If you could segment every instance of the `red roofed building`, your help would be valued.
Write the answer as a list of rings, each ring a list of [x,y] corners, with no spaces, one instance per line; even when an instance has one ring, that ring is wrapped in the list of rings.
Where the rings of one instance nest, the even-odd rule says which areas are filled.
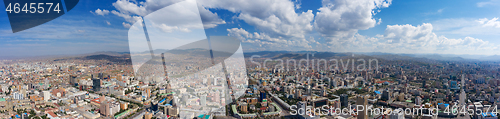
[[[48,112],[48,117],[52,119],[55,118],[59,117],[54,113],[52,112]]]
[[[55,89],[51,92],[52,94],[53,95],[59,97],[65,96],[66,91],[65,93],[64,89]]]
[[[91,105],[97,106],[100,107],[100,103],[99,98],[95,98],[97,99],[94,99],[90,101]]]

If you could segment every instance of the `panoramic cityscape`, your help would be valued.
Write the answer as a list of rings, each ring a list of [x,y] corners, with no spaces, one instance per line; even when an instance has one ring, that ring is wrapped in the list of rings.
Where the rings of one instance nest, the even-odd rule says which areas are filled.
[[[384,118],[397,119],[410,118],[425,119],[448,118],[497,118],[497,105],[500,101],[499,95],[500,85],[500,65],[496,62],[469,60],[448,61],[404,56],[394,54],[389,58],[385,55],[368,55],[348,53],[318,52],[254,52],[244,55],[253,55],[244,59],[246,64],[226,64],[226,69],[240,72],[231,72],[227,81],[220,65],[186,76],[174,76],[190,70],[200,70],[199,64],[166,62],[167,75],[147,78],[134,75],[130,60],[130,55],[125,53],[98,53],[81,56],[37,59],[3,60],[1,65],[0,114],[1,118],[146,118],[298,118],[312,118],[361,119]],[[372,68],[361,69],[362,58],[373,62]],[[173,57],[201,61],[185,54],[168,54]],[[356,65],[348,65],[350,61],[354,61]],[[328,66],[333,68],[323,68]]]
[[[0,5],[5,7],[5,12],[0,12],[0,119],[499,119],[500,97],[500,0],[422,0],[414,1],[392,0],[83,0],[1,0]]]

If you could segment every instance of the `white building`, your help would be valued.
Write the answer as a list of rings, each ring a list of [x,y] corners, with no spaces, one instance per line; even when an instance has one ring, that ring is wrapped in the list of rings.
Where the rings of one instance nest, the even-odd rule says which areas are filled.
[[[422,105],[422,98],[420,96],[416,96],[415,100],[415,104],[418,105]]]
[[[394,110],[390,116],[390,118],[388,119],[405,119],[403,110]]]
[[[24,99],[24,95],[20,93],[16,92],[13,93],[13,98],[19,100],[23,100]]]
[[[49,91],[43,91],[43,97],[45,102],[46,102],[50,99],[50,95],[51,95]]]

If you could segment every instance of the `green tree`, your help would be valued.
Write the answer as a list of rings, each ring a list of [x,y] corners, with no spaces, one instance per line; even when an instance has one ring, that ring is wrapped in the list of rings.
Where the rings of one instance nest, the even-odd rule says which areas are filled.
[[[40,117],[43,119],[48,119],[47,116],[47,114],[44,115]]]

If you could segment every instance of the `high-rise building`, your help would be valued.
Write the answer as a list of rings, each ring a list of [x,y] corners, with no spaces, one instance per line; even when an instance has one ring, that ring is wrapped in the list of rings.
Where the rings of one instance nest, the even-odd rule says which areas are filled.
[[[423,88],[425,88],[426,82],[426,80],[423,80],[422,87]]]
[[[418,105],[422,105],[422,98],[420,96],[416,96],[415,100],[415,104]]]
[[[484,106],[480,103],[482,102],[474,102],[473,105],[474,106],[473,109],[482,110],[484,109]],[[473,113],[472,119],[484,119],[484,116],[481,114],[485,114],[483,113]]]
[[[217,78],[214,78],[213,81],[213,85],[216,86],[217,86]]]
[[[108,106],[109,104],[107,111],[109,111],[109,116],[113,116],[114,115],[120,111],[120,103],[115,101],[111,102],[108,102]]]
[[[303,95],[300,93],[302,93],[300,89],[296,89],[295,94],[295,98],[298,99]]]
[[[307,93],[308,95],[312,95],[312,92],[311,85],[308,85],[307,88]]]
[[[51,84],[50,83],[48,79],[45,79],[44,82],[44,89],[45,89],[49,88]]]
[[[364,110],[362,111],[358,111],[358,114],[357,119],[368,119],[368,115],[367,117],[366,113],[367,115],[366,110],[368,103],[368,101],[367,100],[369,96],[368,95],[364,96],[363,95],[359,95],[357,98],[356,102],[357,106],[363,106],[364,108]]]
[[[101,80],[99,79],[92,79],[93,83],[93,91],[96,92],[100,91],[101,87]]]
[[[216,92],[215,92],[213,98],[212,96],[212,101],[217,102],[215,103],[220,103],[220,99],[221,101],[220,96],[221,98],[220,93]]]
[[[102,80],[104,79],[104,77],[103,73],[98,73],[98,78]]]
[[[151,104],[151,110],[155,112],[158,111],[158,102],[156,101],[152,101]]]
[[[153,115],[151,112],[146,112],[144,115],[144,119],[151,119]]]
[[[306,114],[306,110],[307,102],[303,101],[299,101],[298,103],[297,101],[297,106],[298,110],[297,108],[298,112],[297,110],[298,115],[305,115]]]
[[[70,85],[75,86],[79,85],[78,84],[77,77],[76,75],[70,75],[69,79],[70,77]]]
[[[114,90],[115,86],[109,86],[108,89],[108,93],[110,94],[114,94],[115,91]]]
[[[315,108],[321,108],[326,105],[328,106],[329,100],[328,102],[328,98],[320,97],[322,98],[317,98],[314,100],[312,100],[312,106]]]
[[[167,113],[166,114],[173,117],[178,117],[179,115],[179,108],[176,106],[168,106],[164,109],[167,109]]]
[[[19,100],[25,99],[24,98],[23,94],[16,92],[13,93],[13,98]]]
[[[388,90],[384,90],[382,94],[382,99],[385,100],[391,100],[391,95],[389,91]]]
[[[120,102],[120,109],[123,110],[129,109],[128,108],[128,102]]]
[[[73,103],[78,105],[78,98],[76,97],[73,98]]]
[[[398,98],[399,101],[405,101],[405,97],[404,93],[399,93]]]
[[[266,99],[266,92],[262,91],[261,91],[259,99],[259,101],[264,101],[262,100]]]
[[[243,102],[242,102],[238,105],[240,106],[240,110],[245,113],[249,112],[248,111],[248,107],[247,103]]]
[[[460,86],[461,89],[465,89],[465,76],[466,75],[462,74]]]
[[[109,106],[105,98],[105,96],[101,96],[99,99],[100,104],[100,108],[98,109],[100,109],[100,113],[106,117],[109,116]]]
[[[348,107],[348,95],[346,94],[341,94],[340,96],[341,106],[344,107]]]
[[[389,119],[405,119],[403,110],[401,110],[397,109],[393,111],[389,117]]]
[[[182,104],[187,105],[188,97],[189,99],[189,94],[183,94],[182,97],[182,102],[181,100]]]
[[[71,71],[75,71],[76,70],[76,66],[72,65],[71,67],[70,65],[68,69]]]
[[[43,97],[45,102],[46,102],[50,99],[50,95],[51,95],[49,91],[43,91]]]
[[[176,106],[178,103],[178,98],[177,97],[173,97],[171,101],[171,105],[174,106]]]
[[[484,77],[479,77],[481,78],[477,78],[476,81],[477,84],[484,84],[486,82]]]
[[[147,88],[149,89],[146,89],[147,98],[150,98],[151,96],[151,89]]]
[[[460,85],[461,90],[459,98],[459,106],[461,107],[466,105],[465,100],[466,98],[466,94],[464,90],[465,88],[465,77],[463,73],[461,79],[461,85],[460,83],[461,87]]]
[[[334,88],[338,86],[336,85],[338,85],[336,80],[334,79],[331,80],[331,85],[332,87],[330,88]]]
[[[206,94],[202,94],[200,97],[200,104],[201,106],[205,106],[206,104],[206,99],[207,95]]]
[[[341,102],[337,100],[333,102],[333,105],[334,109],[338,109],[336,108],[341,109]]]
[[[173,107],[170,105],[168,105],[163,108],[163,113],[166,115],[168,115],[168,112],[169,108]]]
[[[276,110],[274,106],[269,106],[268,109],[269,112],[275,112],[275,110]]]

